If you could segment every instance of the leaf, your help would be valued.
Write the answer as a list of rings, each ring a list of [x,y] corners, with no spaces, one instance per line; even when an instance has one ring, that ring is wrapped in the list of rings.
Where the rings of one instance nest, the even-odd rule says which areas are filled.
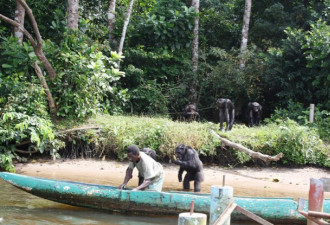
[[[28,54],[30,58],[32,58],[36,57],[35,52],[31,52]]]
[[[12,68],[12,66],[8,64],[2,64],[2,67],[5,68]]]

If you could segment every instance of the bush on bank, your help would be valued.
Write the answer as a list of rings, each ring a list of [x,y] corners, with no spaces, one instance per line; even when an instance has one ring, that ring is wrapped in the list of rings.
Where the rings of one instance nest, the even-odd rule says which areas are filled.
[[[235,125],[233,129],[229,132],[219,132],[219,125],[211,122],[203,123],[194,122],[190,123],[173,121],[167,118],[157,118],[130,116],[119,116],[99,115],[79,125],[75,124],[71,121],[65,121],[57,125],[57,130],[64,130],[83,126],[98,127],[101,129],[87,129],[71,131],[57,136],[57,140],[62,141],[66,146],[57,152],[63,157],[74,158],[88,157],[97,158],[112,158],[124,160],[126,156],[125,149],[129,144],[137,144],[140,148],[147,147],[156,150],[159,161],[167,162],[173,155],[176,147],[180,142],[191,146],[196,149],[203,158],[218,164],[219,152],[228,152],[229,147],[221,148],[221,141],[210,133],[210,130],[214,130],[221,136],[255,151],[270,155],[275,155],[281,152],[284,154],[283,159],[273,164],[290,166],[301,165],[310,165],[322,167],[330,167],[330,153],[329,146],[325,145],[319,137],[316,129],[299,125],[290,119],[273,122],[257,127],[250,128],[243,125]],[[254,162],[249,156],[241,152],[232,149],[234,159],[242,165]],[[4,168],[5,163],[12,163],[5,154],[3,155],[0,167]]]
[[[221,147],[221,141],[210,133],[210,129],[218,132],[221,136],[255,151],[270,155],[275,155],[281,152],[284,154],[283,158],[276,164],[281,165],[313,165],[323,167],[330,167],[330,156],[329,146],[325,145],[314,128],[299,125],[294,121],[289,119],[278,122],[272,122],[266,125],[250,128],[243,125],[235,125],[233,129],[229,132],[219,132],[219,125],[211,122],[203,123],[194,122],[190,123],[173,121],[167,118],[157,118],[130,116],[107,116],[103,115],[89,120],[89,123],[100,126],[101,132],[92,131],[86,132],[85,140],[94,146],[95,155],[99,157],[106,156],[116,157],[120,160],[126,159],[125,148],[131,144],[137,144],[140,148],[149,147],[155,150],[161,161],[168,161],[174,153],[176,147],[180,142],[189,145],[198,150],[199,154],[209,161],[217,162],[219,151],[226,151]],[[234,150],[236,159],[242,164],[250,163],[253,159],[244,153]]]

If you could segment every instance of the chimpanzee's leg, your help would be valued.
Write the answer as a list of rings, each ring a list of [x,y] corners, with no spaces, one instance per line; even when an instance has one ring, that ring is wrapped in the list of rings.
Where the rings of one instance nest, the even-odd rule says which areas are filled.
[[[225,110],[220,108],[219,110],[219,114],[220,126],[220,130],[223,130],[224,114],[223,111]]]
[[[200,192],[201,190],[201,181],[197,180],[195,180],[194,183],[194,192]]]
[[[249,114],[250,122],[249,120],[250,124],[250,127],[253,127],[254,125],[254,117],[253,112],[251,109]]]
[[[230,126],[229,119],[229,112],[227,107],[226,105],[224,112],[225,116],[224,114],[226,124],[226,128],[225,131],[228,131]]]
[[[261,111],[258,111],[257,114],[256,125],[259,125],[261,120]]]
[[[204,179],[204,176],[202,171],[198,172],[196,172],[194,176],[194,192],[200,192],[201,190],[201,184]]]
[[[190,190],[190,181],[194,180],[194,176],[195,177],[193,172],[190,172],[188,170],[184,178],[183,183],[183,188],[188,190],[189,188]]]

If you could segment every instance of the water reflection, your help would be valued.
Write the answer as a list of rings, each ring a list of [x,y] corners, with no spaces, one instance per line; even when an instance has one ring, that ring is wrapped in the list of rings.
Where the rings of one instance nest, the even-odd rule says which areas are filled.
[[[57,203],[34,196],[18,189],[0,179],[0,219],[0,224],[20,225],[69,224],[75,225],[88,224],[106,225],[104,224],[117,225],[133,225],[152,224],[171,225],[177,223],[177,217],[171,217],[162,218],[154,217],[147,217],[127,215],[117,214],[97,210],[75,207]]]
[[[82,225],[91,224],[104,225],[108,224],[113,225],[119,225],[123,224],[127,225],[160,224],[168,225],[177,223],[176,218],[166,218],[165,220],[161,218],[151,218],[135,216],[130,216],[111,214],[92,210],[80,209],[61,209],[57,208],[53,209],[51,208],[45,209],[39,208],[35,209],[31,209],[19,207],[4,207],[0,206],[0,215],[3,219],[2,224],[21,225],[34,225],[63,224]]]
[[[155,217],[157,216],[150,217],[118,214],[97,210],[75,207],[62,204],[39,198],[18,189],[0,179],[0,224],[17,225],[48,225],[57,224],[84,225],[88,224],[107,225],[150,225],[154,224],[165,225],[172,225],[177,224],[177,216],[169,217]],[[233,225],[254,225],[257,223],[247,223],[233,223]]]

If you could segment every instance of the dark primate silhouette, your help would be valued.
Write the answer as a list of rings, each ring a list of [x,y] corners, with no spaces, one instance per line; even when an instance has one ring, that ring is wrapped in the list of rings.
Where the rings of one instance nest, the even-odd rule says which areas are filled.
[[[197,151],[191,147],[183,144],[179,144],[176,148],[176,157],[178,158],[172,161],[176,164],[181,166],[180,167],[178,174],[178,179],[180,183],[182,180],[182,176],[184,171],[186,171],[186,174],[183,181],[183,188],[186,189],[190,189],[190,181],[194,180],[194,192],[200,192],[201,190],[201,183],[204,179],[204,175],[202,162],[199,158]]]
[[[234,122],[235,116],[235,110],[234,105],[231,101],[230,99],[219,98],[216,103],[216,106],[219,111],[220,129],[221,130],[223,130],[223,123],[225,120],[226,124],[226,129],[224,130],[228,131],[231,130]]]
[[[262,106],[257,102],[249,102],[248,105],[248,120],[249,126],[259,125],[260,121],[261,121],[262,113]]]
[[[186,106],[185,107],[183,111],[183,117],[185,121],[189,121],[190,122],[195,120],[199,122],[200,120],[200,114],[199,114],[197,106],[194,104],[190,104]]]

